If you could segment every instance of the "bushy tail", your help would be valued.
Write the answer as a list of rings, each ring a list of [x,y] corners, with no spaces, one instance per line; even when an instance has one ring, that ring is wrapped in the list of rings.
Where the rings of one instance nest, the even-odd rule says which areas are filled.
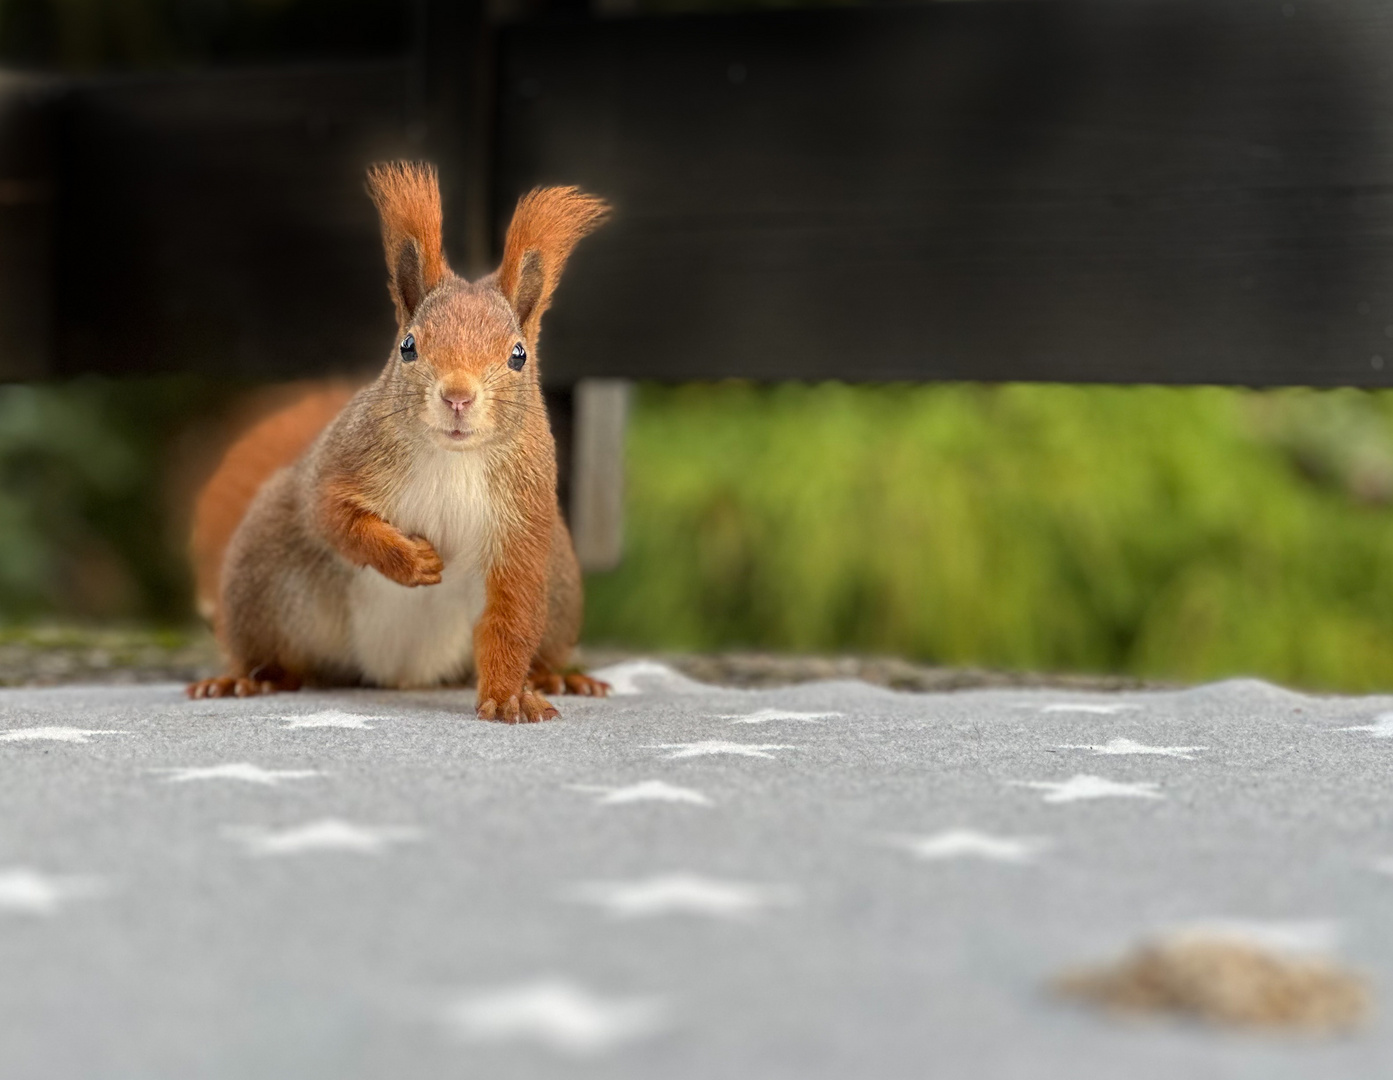
[[[225,452],[218,467],[200,491],[194,506],[191,549],[195,575],[198,612],[217,627],[221,569],[227,545],[259,488],[275,471],[294,462],[345,405],[357,388],[355,384],[329,380],[298,384],[278,391],[274,402],[266,403],[260,411],[263,416],[238,436]]]

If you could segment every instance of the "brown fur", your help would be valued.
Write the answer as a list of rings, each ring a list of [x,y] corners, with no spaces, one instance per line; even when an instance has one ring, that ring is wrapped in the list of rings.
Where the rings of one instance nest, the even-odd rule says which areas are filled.
[[[472,284],[450,272],[441,249],[439,193],[433,168],[402,163],[374,167],[368,185],[381,217],[391,292],[399,317],[398,343],[410,332],[420,358],[408,363],[394,350],[378,380],[356,393],[307,447],[284,433],[308,428],[311,409],[280,419],[279,442],[236,450],[238,459],[262,464],[219,471],[199,501],[200,571],[223,548],[218,630],[230,664],[229,677],[192,686],[191,694],[264,692],[304,680],[323,683],[368,681],[386,685],[428,685],[454,681],[472,664],[479,684],[478,716],[509,721],[547,719],[557,712],[534,687],[563,668],[580,630],[581,576],[556,499],[555,449],[542,400],[536,353],[541,321],[574,244],[603,219],[605,204],[572,188],[534,190],[519,202],[498,272]],[[603,692],[600,682],[563,676],[561,685],[576,692]],[[517,345],[527,350],[523,368],[514,372],[507,361]],[[230,539],[218,544],[230,520],[237,523]],[[243,497],[254,479],[255,497]]]

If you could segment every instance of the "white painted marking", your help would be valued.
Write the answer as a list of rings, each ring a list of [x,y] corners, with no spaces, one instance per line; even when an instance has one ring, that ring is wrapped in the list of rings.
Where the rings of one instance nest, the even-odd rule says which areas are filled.
[[[623,919],[683,914],[735,920],[749,919],[768,907],[789,905],[798,902],[796,893],[786,888],[762,886],[711,879],[688,873],[675,873],[632,882],[595,882],[578,884],[567,891],[566,897],[571,900],[593,903],[605,909],[612,917]]]
[[[716,740],[710,740],[693,743],[671,744],[655,744],[648,747],[655,749],[671,749],[673,753],[665,755],[665,759],[672,760],[706,756],[726,755],[765,758],[773,758],[772,750],[796,749],[792,746],[777,744],[748,744]]]
[[[280,717],[285,723],[285,729],[345,728],[350,729],[373,730],[372,726],[366,721],[390,719],[389,717],[355,715],[338,710],[327,710],[315,713]]]
[[[96,729],[84,729],[62,726],[41,727],[13,729],[0,732],[0,742],[49,741],[76,743],[88,743],[94,735],[128,735],[128,731]]]
[[[712,689],[687,677],[664,664],[646,659],[638,659],[619,663],[590,673],[594,677],[610,684],[612,696],[623,696],[657,692],[688,693]]]
[[[1352,726],[1336,729],[1342,731],[1368,732],[1374,738],[1393,738],[1393,712],[1386,712],[1376,716],[1370,724]]]
[[[0,868],[0,913],[9,912],[46,916],[53,914],[70,899],[92,896],[103,891],[100,881],[96,878],[48,875],[26,867]]]
[[[338,819],[326,819],[281,831],[249,828],[227,828],[226,835],[242,842],[250,854],[265,856],[290,855],[318,851],[341,851],[377,855],[395,843],[419,839],[420,831],[414,828],[358,826]]]
[[[1122,712],[1140,710],[1142,706],[1130,703],[1056,703],[1038,707],[1040,712],[1046,714],[1070,713],[1099,715],[1115,715]],[[1036,708],[1036,706],[1022,705],[1021,708]]]
[[[795,721],[811,723],[819,723],[828,718],[839,718],[844,714],[837,712],[801,712],[770,708],[766,708],[750,714],[722,714],[716,718],[729,720],[732,724],[758,724],[781,721]]]
[[[1036,855],[1049,846],[1050,842],[1041,838],[1023,837],[1001,837],[964,829],[954,829],[927,836],[899,836],[890,838],[891,842],[906,849],[920,859],[932,861],[960,858],[976,858],[992,861],[1021,864],[1032,861]]]
[[[1112,781],[1098,776],[1078,774],[1063,782],[1040,782],[1012,781],[1014,785],[1045,791],[1043,802],[1060,803],[1110,797],[1122,797],[1160,799],[1165,797],[1157,790],[1160,785],[1154,782],[1129,783]]]
[[[170,768],[155,770],[166,774],[166,782],[177,783],[210,780],[230,780],[271,786],[275,786],[285,780],[302,779],[323,775],[319,770],[268,770],[251,763],[225,763],[216,766]]]
[[[695,805],[709,806],[713,804],[711,799],[700,792],[670,784],[659,780],[649,780],[622,787],[593,785],[569,785],[573,790],[601,795],[595,802],[599,805],[618,805],[648,801],[685,803]]]
[[[601,998],[569,982],[558,979],[548,979],[531,984],[460,997],[445,1010],[442,1018],[458,1038],[479,1042],[535,1041],[563,1054],[585,1056],[607,1052],[627,1042],[650,1035],[663,1025],[664,1008],[661,1002],[648,998]]]
[[[1121,755],[1152,755],[1173,757],[1185,760],[1192,760],[1195,753],[1208,750],[1208,746],[1150,746],[1125,738],[1115,738],[1103,745],[1083,744],[1062,744],[1057,748],[1089,750],[1096,756]]]

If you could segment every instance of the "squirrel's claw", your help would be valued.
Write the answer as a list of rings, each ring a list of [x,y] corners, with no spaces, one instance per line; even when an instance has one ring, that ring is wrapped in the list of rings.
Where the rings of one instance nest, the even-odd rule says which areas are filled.
[[[576,671],[563,674],[555,671],[539,661],[534,662],[526,683],[526,689],[552,694],[569,694],[573,695],[603,697],[608,696],[611,688],[608,683]]]
[[[251,671],[249,675],[240,677],[224,676],[199,680],[188,685],[185,693],[192,699],[227,697],[246,697],[300,689],[301,681],[297,676],[286,672],[277,665],[261,665]]]
[[[233,693],[237,680],[231,677],[217,677],[195,681],[187,686],[185,694],[192,699],[199,699],[229,696]]]
[[[607,697],[612,689],[609,683],[578,672],[574,672],[564,676],[564,683],[567,692],[574,695],[602,697]]]
[[[526,722],[537,722],[555,719],[559,717],[559,712],[544,696],[529,690],[524,690],[520,700],[520,707]]]
[[[493,698],[486,699],[479,704],[476,713],[479,719],[502,722],[510,724],[539,722],[559,718],[559,711],[540,695],[530,690],[524,690],[521,695],[513,695],[501,704]]]

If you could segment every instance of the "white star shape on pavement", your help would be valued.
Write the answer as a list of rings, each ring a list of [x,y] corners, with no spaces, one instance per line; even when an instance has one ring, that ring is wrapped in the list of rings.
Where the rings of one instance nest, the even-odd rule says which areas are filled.
[[[789,889],[715,880],[685,873],[675,873],[632,882],[603,882],[581,883],[568,890],[565,898],[577,901],[593,903],[607,910],[612,917],[623,919],[676,914],[685,914],[727,919],[748,919],[767,907],[788,905],[796,902],[796,895]]]
[[[802,712],[771,708],[765,708],[749,714],[722,714],[716,718],[728,720],[734,724],[757,724],[781,721],[795,721],[811,723],[820,723],[823,719],[840,718],[843,714],[836,712]]]
[[[68,899],[93,895],[100,891],[100,884],[93,878],[52,876],[24,867],[0,868],[0,913],[10,912],[51,916]]]
[[[270,856],[287,855],[318,851],[341,851],[377,855],[394,843],[418,839],[421,833],[415,828],[359,826],[337,819],[325,819],[280,831],[246,828],[227,828],[227,835],[244,843],[250,854]]]
[[[1208,750],[1208,746],[1150,746],[1125,738],[1114,738],[1104,745],[1082,744],[1062,744],[1058,749],[1072,749],[1091,750],[1095,756],[1116,755],[1153,755],[1173,757],[1185,760],[1192,760],[1195,753]]]
[[[1115,715],[1121,712],[1141,709],[1140,705],[1129,703],[1055,703],[1042,706],[1024,705],[1020,708],[1037,708],[1042,713],[1050,714],[1063,713],[1072,713],[1098,715]]]
[[[320,712],[290,716],[283,716],[279,718],[286,721],[284,728],[289,729],[341,728],[368,730],[374,730],[367,720],[380,720],[386,718],[374,716],[366,717],[337,710],[326,710]]]
[[[693,743],[671,744],[657,744],[647,747],[655,749],[667,749],[675,751],[664,756],[669,760],[673,760],[706,756],[727,755],[767,758],[773,758],[772,750],[796,749],[792,746],[777,744],[748,744],[718,740],[710,740]]]
[[[701,792],[667,783],[659,780],[648,780],[626,786],[570,785],[573,790],[601,795],[595,802],[599,805],[618,805],[649,801],[683,803],[694,805],[711,806],[713,801]]]
[[[1020,837],[1000,837],[965,829],[954,829],[927,836],[899,836],[890,838],[892,842],[924,860],[943,860],[968,857],[1007,863],[1025,863],[1031,861],[1040,851],[1049,846],[1049,841],[1040,838]]]
[[[23,728],[0,731],[0,742],[49,741],[76,743],[88,743],[94,735],[128,735],[128,731],[93,729],[84,729],[62,726]]]
[[[1336,729],[1342,731],[1354,731],[1367,732],[1372,736],[1378,738],[1393,738],[1393,713],[1382,713],[1375,717],[1372,723]]]
[[[1058,803],[1109,797],[1126,797],[1152,799],[1161,799],[1165,797],[1157,790],[1160,784],[1153,782],[1141,782],[1135,783],[1117,782],[1096,776],[1079,774],[1061,782],[1042,782],[1012,781],[1014,785],[1045,791],[1043,802]]]
[[[168,782],[177,783],[206,780],[229,780],[274,786],[285,780],[302,779],[323,775],[319,770],[269,770],[250,763],[242,762],[203,767],[190,767],[161,769],[156,771],[165,773]]]
[[[531,984],[461,997],[446,1008],[442,1018],[458,1038],[478,1042],[535,1041],[564,1054],[583,1056],[606,1052],[624,1043],[653,1033],[663,1025],[663,1004],[651,998],[604,999],[561,979],[548,979]]]

